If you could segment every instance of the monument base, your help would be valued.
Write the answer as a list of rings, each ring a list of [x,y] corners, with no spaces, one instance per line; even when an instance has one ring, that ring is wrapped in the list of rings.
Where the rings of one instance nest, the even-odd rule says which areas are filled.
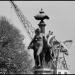
[[[34,69],[34,74],[53,74],[53,70],[49,68],[41,68],[37,69]]]

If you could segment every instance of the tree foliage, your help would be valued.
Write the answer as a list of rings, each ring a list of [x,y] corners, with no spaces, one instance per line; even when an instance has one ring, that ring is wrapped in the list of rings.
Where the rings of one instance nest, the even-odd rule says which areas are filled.
[[[29,71],[30,66],[31,68],[31,60],[29,60],[29,58],[28,54],[25,49],[25,45],[23,43],[24,37],[21,33],[20,35],[20,31],[11,24],[9,22],[5,17],[1,17],[0,20],[0,73],[13,74],[17,74],[18,73],[22,74],[30,72]]]

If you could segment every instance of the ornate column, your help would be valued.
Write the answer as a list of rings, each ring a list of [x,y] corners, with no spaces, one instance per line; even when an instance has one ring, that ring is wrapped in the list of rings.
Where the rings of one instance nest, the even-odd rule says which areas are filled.
[[[46,15],[45,14],[42,8],[41,11],[38,12],[40,13],[33,17],[37,20],[41,20],[40,21],[38,25],[41,30],[41,33],[45,35],[45,27],[46,25],[44,21],[45,19],[49,19],[50,18]]]

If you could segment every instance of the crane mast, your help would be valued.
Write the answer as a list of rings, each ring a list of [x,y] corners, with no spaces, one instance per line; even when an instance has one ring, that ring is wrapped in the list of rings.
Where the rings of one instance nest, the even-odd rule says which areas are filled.
[[[33,38],[35,29],[27,19],[23,14],[16,4],[12,1],[9,2],[12,4],[12,5],[17,15],[21,22],[24,26],[24,27],[26,30],[26,31],[31,39]]]

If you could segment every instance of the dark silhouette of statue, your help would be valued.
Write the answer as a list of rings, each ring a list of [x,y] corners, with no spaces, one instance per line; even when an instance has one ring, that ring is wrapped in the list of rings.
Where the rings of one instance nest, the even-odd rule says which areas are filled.
[[[53,54],[51,52],[51,48],[48,44],[46,38],[45,40],[45,36],[42,35],[40,31],[41,30],[37,28],[35,31],[35,35],[28,48],[30,49],[30,48],[34,50],[34,57],[35,63],[35,67],[42,67],[43,65],[43,60],[44,58],[46,63],[47,63],[54,58],[52,58],[53,56]]]
[[[42,60],[40,55],[41,55],[43,48],[43,37],[41,33],[40,34],[40,29],[38,27],[35,31],[35,35],[28,48],[30,48],[34,50],[34,54],[35,66],[36,67],[42,66]]]
[[[49,61],[53,60],[54,55],[52,51],[52,47],[50,45],[49,46],[45,37],[43,37],[43,54],[45,55],[43,55],[45,59],[45,62],[48,64]]]

